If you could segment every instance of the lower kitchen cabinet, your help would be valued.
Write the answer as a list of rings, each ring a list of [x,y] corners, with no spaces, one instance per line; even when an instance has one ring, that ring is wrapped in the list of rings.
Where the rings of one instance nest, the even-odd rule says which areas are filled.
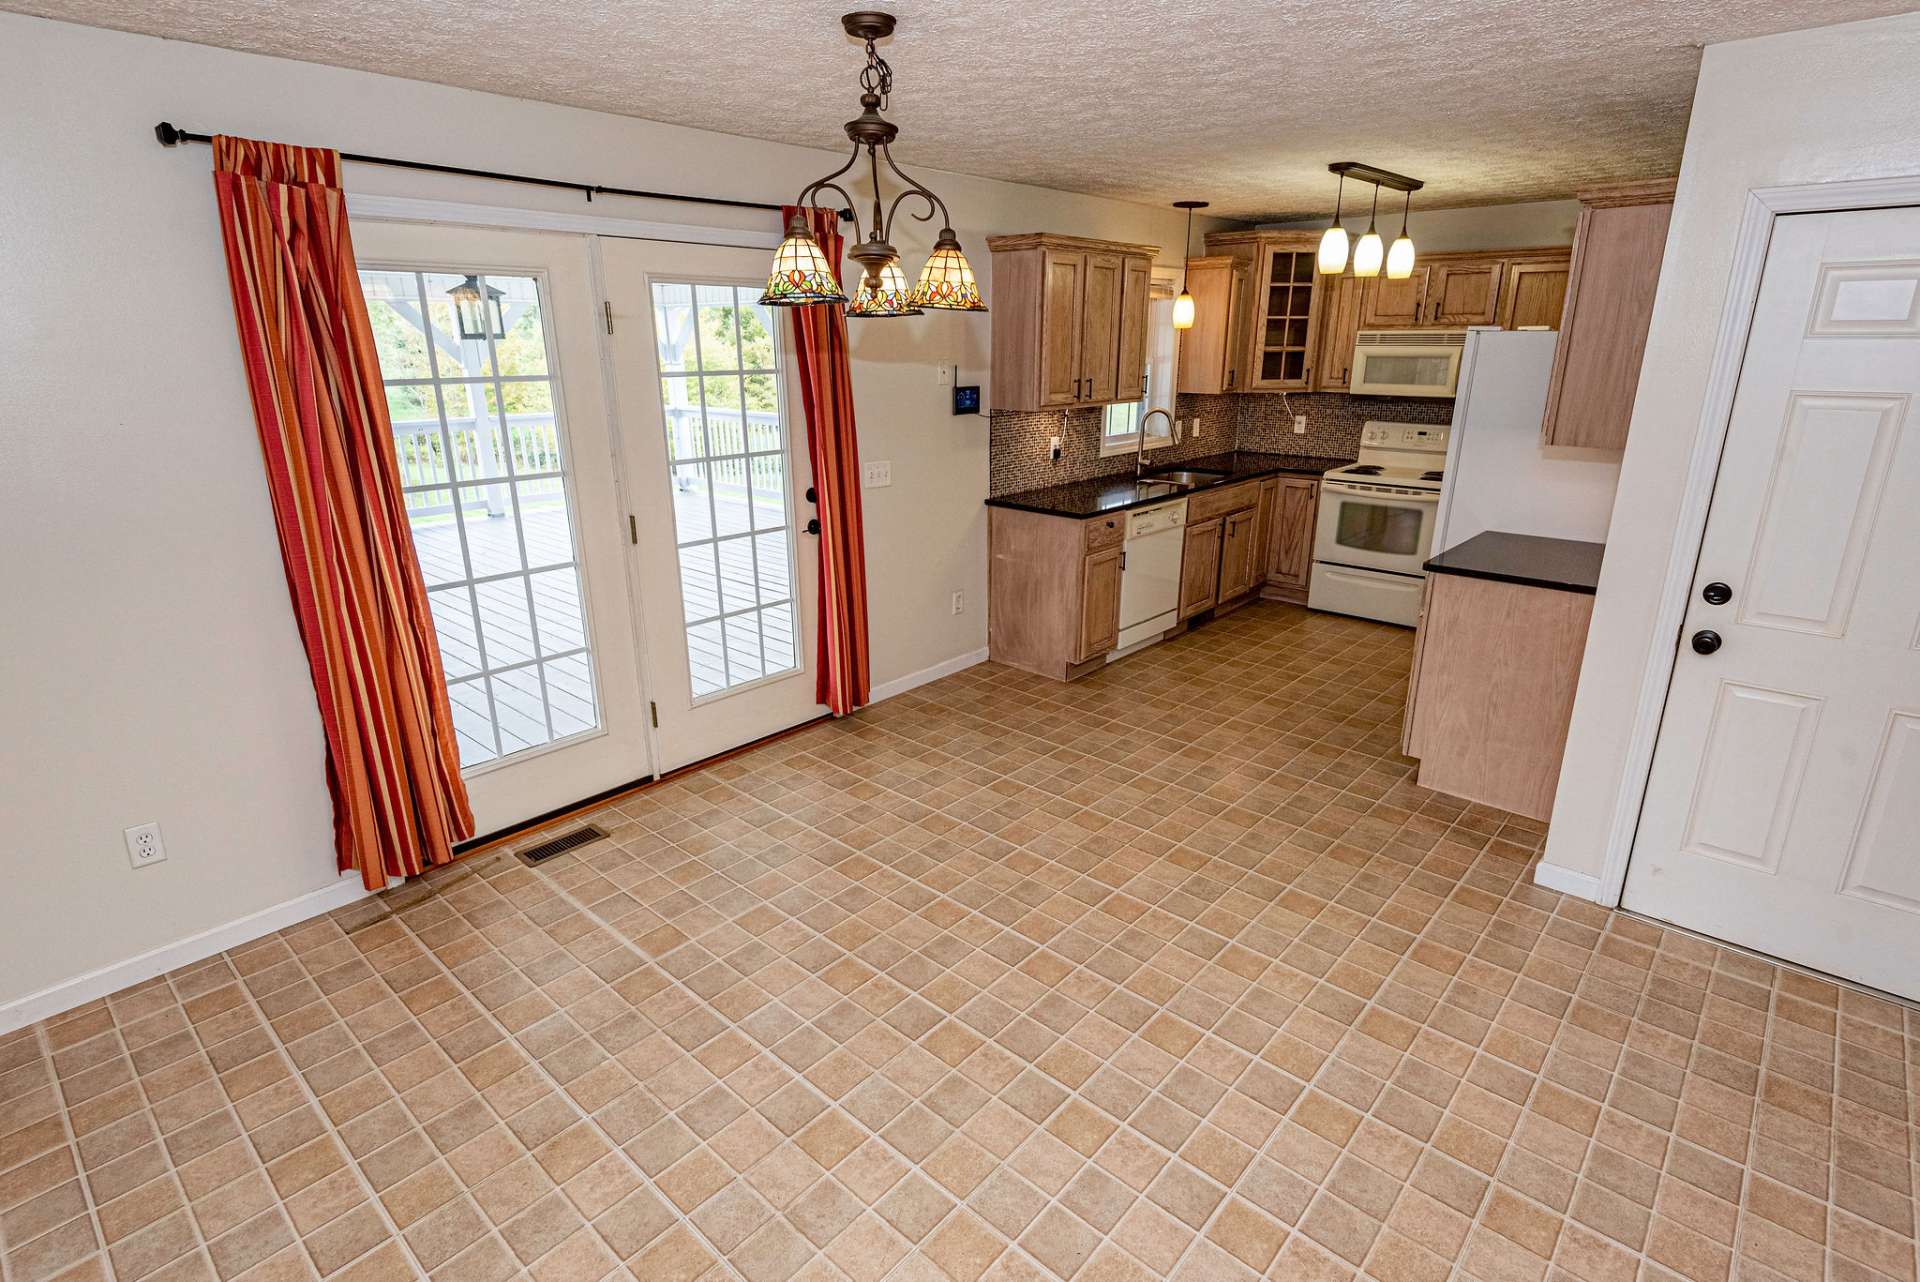
[[[995,507],[989,513],[989,655],[994,661],[1057,680],[1068,680],[1098,663],[1117,640],[1126,516],[1124,512],[1082,520]]]
[[[1190,518],[1186,528],[1180,586],[1179,618],[1184,620],[1214,606],[1219,600],[1221,551],[1224,517],[1214,517],[1197,523]]]
[[[1227,515],[1224,519],[1219,576],[1219,600],[1231,600],[1252,591],[1264,577],[1264,569],[1255,535],[1258,515],[1257,509],[1250,508]]]
[[[1080,642],[1075,660],[1084,661],[1105,654],[1117,645],[1119,629],[1119,613],[1124,554],[1122,548],[1115,547],[1084,555],[1082,561],[1080,604]]]
[[[1419,786],[1545,821],[1552,810],[1594,598],[1585,593],[1443,573],[1430,573],[1426,580],[1404,722],[1403,752],[1419,761]]]
[[[1265,542],[1266,597],[1304,604],[1310,583],[1313,546],[1318,504],[1319,485],[1316,479],[1285,477],[1279,479],[1274,500],[1274,511]]]

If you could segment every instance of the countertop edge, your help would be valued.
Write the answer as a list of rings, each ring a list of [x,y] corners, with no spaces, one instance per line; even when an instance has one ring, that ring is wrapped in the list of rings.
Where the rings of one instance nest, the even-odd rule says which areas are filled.
[[[1040,503],[1023,501],[1022,492],[985,498],[984,505],[1077,521],[1091,520],[1121,512],[1164,503],[1209,490],[1279,475],[1319,478],[1328,470],[1348,465],[1351,460],[1329,457],[1324,465],[1310,468],[1282,465],[1257,467],[1174,494],[1142,497],[1128,502],[1090,512],[1072,512]],[[1103,479],[1095,476],[1089,482]]]
[[[1500,531],[1486,531],[1431,557],[1422,567],[1430,574],[1451,575],[1590,596],[1596,595],[1599,570],[1604,556],[1604,544]],[[1566,558],[1570,555],[1592,557],[1591,568],[1581,567],[1576,578],[1570,568],[1556,575],[1515,564],[1498,564],[1521,553],[1525,544],[1534,544],[1542,556]],[[1469,550],[1475,542],[1491,537],[1495,547]],[[1476,564],[1470,559],[1476,552],[1493,562]],[[1448,557],[1462,558],[1449,563]]]

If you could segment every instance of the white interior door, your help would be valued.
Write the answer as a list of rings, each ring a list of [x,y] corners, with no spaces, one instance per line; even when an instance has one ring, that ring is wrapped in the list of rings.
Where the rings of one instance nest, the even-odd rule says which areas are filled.
[[[635,573],[647,610],[647,649],[661,770],[673,769],[811,719],[826,711],[816,700],[812,632],[817,620],[817,547],[804,528],[815,512],[805,496],[811,480],[803,415],[788,388],[790,323],[775,310],[757,306],[768,262],[766,251],[606,238],[600,242],[613,331],[610,339],[620,420],[638,535]]]
[[[1920,409],[1920,208],[1781,216],[1771,242],[1625,892],[1632,909],[1909,997],[1920,998],[1920,567]],[[1726,584],[1731,598],[1710,604],[1709,584]]]
[[[484,835],[652,774],[623,516],[597,335],[600,308],[592,284],[591,244],[585,237],[356,220],[353,235],[379,354],[414,541],[428,589],[478,833]],[[463,325],[454,290],[477,290],[482,312]]]

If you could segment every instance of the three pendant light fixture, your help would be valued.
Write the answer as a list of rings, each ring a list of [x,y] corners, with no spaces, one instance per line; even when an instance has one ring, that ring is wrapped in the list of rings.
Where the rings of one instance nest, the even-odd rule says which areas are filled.
[[[920,315],[926,309],[986,312],[972,269],[963,254],[944,202],[929,188],[904,172],[890,155],[890,143],[898,136],[898,127],[883,117],[892,86],[892,69],[876,50],[876,42],[893,34],[896,16],[884,11],[854,11],[841,17],[846,33],[865,44],[867,61],[860,74],[862,113],[844,127],[854,146],[849,160],[838,169],[804,187],[793,204],[806,208],[827,191],[839,196],[858,240],[846,253],[863,267],[863,279],[851,300],[842,288],[837,271],[799,211],[790,217],[759,303],[768,306],[801,306],[838,303],[853,317],[890,317]],[[910,206],[908,212],[919,221],[929,221],[937,212],[943,221],[931,254],[911,289],[891,238],[902,203],[912,200],[926,207],[923,213]],[[854,198],[836,181],[861,162],[863,147],[872,189],[871,215],[866,236],[861,237]],[[904,187],[883,210],[880,167],[882,161]]]
[[[1319,272],[1326,275],[1340,275],[1348,268],[1349,236],[1341,221],[1345,178],[1349,176],[1374,185],[1368,228],[1352,247],[1352,266],[1355,277],[1368,278],[1380,275],[1384,264],[1387,279],[1405,279],[1411,276],[1415,262],[1415,247],[1408,234],[1411,193],[1424,187],[1422,181],[1355,161],[1330,163],[1329,170],[1339,176],[1334,221],[1321,237],[1316,258]],[[1382,186],[1405,193],[1400,234],[1387,250],[1377,230],[1378,195]]]

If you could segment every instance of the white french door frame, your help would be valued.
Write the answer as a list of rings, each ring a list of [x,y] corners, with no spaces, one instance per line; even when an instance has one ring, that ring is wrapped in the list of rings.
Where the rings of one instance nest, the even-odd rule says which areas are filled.
[[[1650,783],[1653,760],[1699,559],[1776,219],[1783,215],[1873,209],[1920,205],[1920,173],[1916,176],[1750,188],[1735,243],[1734,258],[1672,546],[1659,591],[1659,607],[1650,634],[1644,675],[1636,697],[1621,786],[1608,821],[1602,867],[1592,897],[1610,908],[1621,905],[1628,867]],[[1581,892],[1546,881],[1552,888]]]
[[[603,304],[610,297],[602,247],[605,238],[773,250],[782,241],[780,232],[676,223],[421,198],[347,193],[349,219],[440,224],[498,230],[546,231],[576,234],[587,240],[591,286]],[[615,368],[615,356],[604,317],[595,317],[595,343],[599,360],[615,494],[622,511],[636,514],[635,478],[631,477]],[[648,610],[629,536],[626,578],[641,699],[652,700],[659,687],[648,637]],[[650,716],[644,731],[650,773],[633,782],[660,778],[664,755],[658,721]],[[779,678],[765,678],[709,697],[704,703]],[[604,721],[599,730],[566,740],[569,745],[606,732]],[[804,624],[795,598],[796,645]],[[800,672],[811,670],[804,645],[800,645]],[[786,447],[789,476],[796,462],[790,438]],[[778,383],[784,405],[789,394],[785,378]],[[796,566],[803,550],[793,547]],[[532,754],[517,754],[515,762]],[[593,678],[600,689],[598,669]]]

